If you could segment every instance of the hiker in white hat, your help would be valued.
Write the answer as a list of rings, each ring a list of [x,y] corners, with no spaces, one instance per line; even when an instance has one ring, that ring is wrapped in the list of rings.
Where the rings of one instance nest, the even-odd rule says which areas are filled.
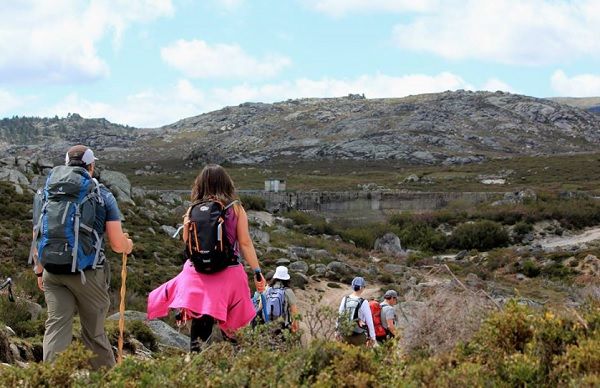
[[[270,286],[266,292],[266,321],[270,321],[279,319],[282,320],[282,329],[288,329],[292,332],[298,332],[298,321],[294,318],[298,315],[297,303],[297,299],[294,292],[290,287],[290,277],[287,266],[278,266],[270,282]]]

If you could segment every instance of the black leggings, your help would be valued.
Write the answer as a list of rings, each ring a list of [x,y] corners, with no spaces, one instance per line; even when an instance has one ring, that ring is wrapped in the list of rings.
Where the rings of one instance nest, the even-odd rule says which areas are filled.
[[[193,318],[191,323],[190,344],[190,352],[196,352],[200,351],[201,345],[202,342],[206,342],[209,338],[211,336],[214,323],[214,318],[208,315],[204,315],[199,318]]]

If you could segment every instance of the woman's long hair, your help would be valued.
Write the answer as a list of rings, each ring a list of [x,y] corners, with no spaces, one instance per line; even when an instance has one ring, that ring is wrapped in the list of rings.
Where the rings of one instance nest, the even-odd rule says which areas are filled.
[[[225,204],[231,203],[235,198],[235,188],[232,180],[224,168],[219,165],[214,164],[210,164],[205,166],[201,172],[196,178],[192,187],[191,200],[193,202],[208,200],[218,200]]]

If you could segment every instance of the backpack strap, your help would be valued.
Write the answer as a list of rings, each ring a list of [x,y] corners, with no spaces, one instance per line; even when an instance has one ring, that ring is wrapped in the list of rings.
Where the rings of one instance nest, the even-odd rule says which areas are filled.
[[[235,200],[231,202],[228,205],[224,206],[223,211],[225,211],[231,207],[235,204],[240,202],[239,200]]]
[[[30,249],[30,251],[28,261],[28,265],[32,264],[33,262],[34,251],[39,233],[42,226],[43,216],[46,209],[47,203],[45,201],[40,212],[37,223],[34,225],[32,243]]]
[[[89,193],[75,206],[74,225],[74,242],[72,252],[72,258],[73,256],[71,272],[75,273],[77,269],[77,259],[79,244],[79,231],[80,227],[89,230],[93,230],[92,226],[80,224],[81,210],[81,206],[86,202],[90,200],[97,200],[100,205],[104,207],[104,202],[100,193],[100,183],[94,178],[92,178],[90,183],[94,185],[94,189]],[[100,247],[98,234],[94,231],[97,240],[95,245],[96,251],[92,267],[95,270],[99,255],[99,247]],[[80,270],[82,278],[82,284],[85,284],[86,280],[85,276],[82,270]]]
[[[363,298],[359,298],[359,301],[356,308],[354,312],[354,315],[353,320],[357,320],[358,318],[358,313],[361,307],[361,306],[365,299]]]

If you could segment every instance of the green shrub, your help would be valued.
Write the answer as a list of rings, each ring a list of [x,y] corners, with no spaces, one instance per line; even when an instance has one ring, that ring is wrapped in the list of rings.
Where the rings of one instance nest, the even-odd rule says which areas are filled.
[[[533,260],[529,259],[523,263],[521,271],[523,274],[531,278],[537,277],[540,273],[541,272],[540,268]]]
[[[43,336],[45,329],[45,319],[38,319],[36,320],[29,320],[21,321],[16,323],[11,327],[19,337],[26,338],[30,337]]]
[[[503,311],[497,312],[491,315],[484,323],[480,331],[476,334],[473,346],[477,347],[482,354],[491,361],[499,359],[502,356],[524,351],[526,344],[532,340],[534,335],[534,317],[530,315],[529,309],[516,303],[516,301],[512,300],[505,306]]]
[[[564,279],[573,274],[573,270],[557,262],[552,263],[552,264],[542,267],[540,270],[541,275],[556,279]]]
[[[135,346],[131,343],[130,338],[134,338],[141,342],[147,349],[154,351],[158,350],[158,342],[155,335],[145,322],[137,320],[125,320],[125,329],[123,334],[124,344],[124,349],[132,351],[135,351]],[[106,321],[106,330],[109,340],[113,346],[117,346],[119,333],[118,321]]]
[[[144,344],[149,350],[154,351],[158,351],[158,342],[156,337],[150,328],[145,322],[136,320],[129,323],[127,328],[131,331],[131,335]]]
[[[532,224],[526,222],[520,221],[515,224],[513,228],[513,233],[516,242],[520,242],[520,240],[524,239],[522,238],[533,230],[533,225],[530,225]]]
[[[346,241],[352,241],[359,247],[366,249],[373,249],[374,245],[376,239],[383,236],[387,232],[394,231],[390,226],[384,223],[371,223],[357,227],[353,227],[341,230],[339,234]]]
[[[577,344],[568,345],[564,353],[558,357],[554,358],[553,363],[554,368],[550,376],[553,381],[559,385],[584,386],[598,386],[600,383],[600,339],[597,335],[596,338],[587,338],[582,340]],[[593,384],[583,383],[586,381]]]
[[[434,252],[444,251],[448,243],[447,238],[444,234],[434,229],[434,228],[423,222],[416,222],[414,223],[405,225],[399,233],[400,240],[405,247],[427,251]]]
[[[93,355],[77,342],[59,356],[54,364],[42,363],[30,363],[27,368],[0,364],[0,387],[62,386],[93,387],[232,386],[256,387],[261,386],[373,387],[382,386],[447,386],[451,387],[480,386],[598,386],[600,379],[600,306],[592,301],[577,313],[559,316],[551,311],[539,312],[511,301],[487,317],[476,334],[450,350],[433,356],[404,354],[395,340],[374,349],[350,346],[343,343],[320,339],[302,346],[295,340],[274,343],[269,336],[269,325],[264,325],[255,330],[244,328],[238,336],[238,344],[215,343],[206,347],[199,354],[179,355],[160,355],[147,360],[127,355],[122,363],[109,370],[89,371],[89,359]]]
[[[510,263],[513,259],[514,254],[506,249],[498,249],[489,252],[487,257],[486,264],[486,268],[490,271],[494,271],[499,268],[503,267]]]
[[[21,298],[16,298],[16,302],[11,302],[6,298],[3,295],[0,299],[0,321],[4,322],[8,326],[14,329],[17,325],[31,320],[31,314],[28,309],[27,303]]]
[[[240,195],[240,199],[245,209],[248,210],[265,211],[266,209],[266,202],[264,198],[258,196],[246,195]]]
[[[482,251],[504,246],[508,243],[509,239],[508,234],[501,224],[491,221],[484,220],[471,223],[465,223],[458,226],[453,232],[451,238],[451,245],[459,249],[468,249],[466,250],[476,249]]]

